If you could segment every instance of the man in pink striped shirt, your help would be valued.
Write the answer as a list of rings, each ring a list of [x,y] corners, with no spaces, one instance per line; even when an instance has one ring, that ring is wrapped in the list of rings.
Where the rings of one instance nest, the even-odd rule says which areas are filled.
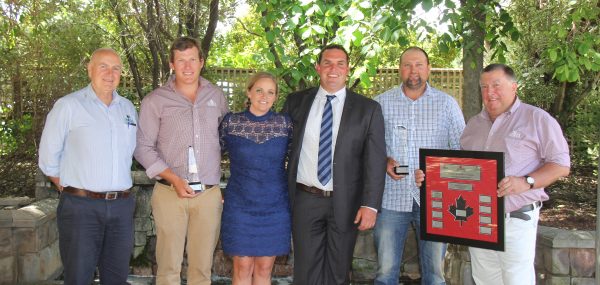
[[[504,197],[506,217],[505,222],[505,252],[470,247],[473,277],[477,284],[513,284],[524,285],[536,283],[534,265],[537,228],[541,204],[549,198],[543,189],[560,178],[568,175],[570,168],[569,149],[559,124],[552,116],[540,108],[521,102],[517,96],[517,84],[513,69],[503,64],[492,64],[485,67],[480,78],[480,85],[484,107],[480,113],[469,120],[461,138],[461,149],[468,150],[505,152],[505,177],[498,183],[498,197]]]
[[[222,199],[219,185],[221,173],[220,164],[221,155],[218,131],[219,124],[228,110],[227,103],[222,90],[199,75],[204,63],[204,58],[199,44],[195,39],[183,37],[175,40],[170,51],[170,66],[174,74],[163,86],[156,89],[146,96],[141,103],[139,124],[135,157],[145,168],[148,176],[157,180],[153,192],[151,201],[157,236],[156,257],[158,266],[156,280],[156,284],[181,284],[180,275],[185,245],[188,259],[187,284],[210,285],[213,254],[218,240],[222,207]]]

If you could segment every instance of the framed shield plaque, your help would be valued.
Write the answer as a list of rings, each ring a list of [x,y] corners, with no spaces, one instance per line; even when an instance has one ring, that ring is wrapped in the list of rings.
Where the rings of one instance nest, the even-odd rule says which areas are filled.
[[[504,199],[497,196],[497,184],[504,176],[504,158],[502,152],[489,152],[454,150],[420,149],[420,168],[425,174],[425,180],[422,184],[420,191],[421,213],[421,239],[464,245],[495,250],[504,251]]]

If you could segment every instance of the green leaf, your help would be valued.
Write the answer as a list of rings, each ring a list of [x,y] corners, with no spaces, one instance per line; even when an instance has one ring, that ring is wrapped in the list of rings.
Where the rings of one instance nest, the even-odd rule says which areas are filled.
[[[353,45],[359,47],[361,46],[363,38],[364,38],[364,34],[359,30],[361,29],[356,29],[352,34],[354,37]]]
[[[557,53],[555,49],[551,49],[549,50],[548,51],[548,55],[551,61],[554,62],[556,61],[557,57]]]
[[[520,37],[520,32],[519,34],[518,30],[514,29],[511,33],[511,40],[514,41],[518,41]]]
[[[274,43],[275,37],[275,36],[273,32],[271,31],[268,32],[267,31],[265,35],[267,40],[267,41],[272,43],[273,41]]]
[[[371,1],[363,1],[358,3],[359,7],[364,8],[362,9],[367,9],[371,8]]]
[[[577,50],[580,55],[585,55],[588,51],[590,48],[589,44],[585,42],[578,44],[577,46]]]
[[[310,27],[308,28],[303,32],[302,31],[301,37],[302,39],[306,39],[312,36],[312,30]]]
[[[326,31],[322,26],[318,25],[312,25],[311,28],[318,34],[325,34]]]
[[[364,72],[360,74],[360,77],[359,77],[362,83],[368,86],[370,86],[372,83],[368,73],[366,72]]]
[[[445,6],[450,9],[455,9],[456,7],[456,5],[453,0],[446,0],[445,2]]]
[[[427,11],[431,10],[431,9],[433,6],[433,1],[431,0],[423,0],[421,3],[423,10],[427,12]]]
[[[364,14],[358,9],[354,7],[351,7],[347,12],[348,16],[354,21],[360,21],[364,19]]]

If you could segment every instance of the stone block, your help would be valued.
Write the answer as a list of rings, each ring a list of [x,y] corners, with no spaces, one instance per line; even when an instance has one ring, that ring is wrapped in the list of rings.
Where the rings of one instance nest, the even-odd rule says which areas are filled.
[[[144,252],[145,246],[134,246],[133,252],[132,259],[136,259],[138,257]]]
[[[133,187],[137,188],[135,198],[136,196],[136,208],[134,213],[134,217],[139,218],[146,218],[150,217],[151,213],[151,205],[152,187],[140,187]]]
[[[586,249],[574,248],[570,250],[571,277],[593,277],[595,270],[595,249]]]
[[[51,220],[47,222],[48,228],[48,242],[49,244],[53,243],[58,240],[58,232],[57,219],[51,219]]]
[[[136,232],[140,231],[141,232],[151,232],[153,228],[152,221],[149,217],[145,217],[141,218],[134,218],[134,228]]]
[[[15,249],[13,242],[12,228],[0,228],[0,257],[17,255],[16,254]]]
[[[354,258],[352,264],[352,280],[356,282],[362,282],[371,281],[375,279],[375,275],[377,270],[377,262],[372,260],[365,259],[359,258]]]
[[[33,227],[34,228],[15,228],[13,232],[14,234],[17,252],[20,255],[24,253],[29,253],[36,252],[42,248],[40,244],[38,236],[39,236],[37,228]]]
[[[20,207],[31,203],[35,200],[32,198],[28,197],[24,196],[26,197],[18,197],[0,198],[0,207],[5,206],[15,206]]]
[[[132,171],[131,173],[134,186],[135,185],[154,185],[155,181],[156,180],[151,179],[146,175],[145,171]]]
[[[49,226],[52,221],[50,220],[40,225],[37,230],[38,231],[38,235],[37,236],[40,248],[43,248],[49,245]]]
[[[12,227],[13,223],[13,218],[12,211],[14,210],[0,209],[0,228],[8,228]]]
[[[18,261],[19,266],[18,271],[18,278],[20,283],[31,283],[54,279],[62,272],[62,265],[60,258],[58,242],[56,242],[35,253],[29,253],[19,256]]]
[[[567,248],[559,248],[555,249],[549,248],[543,248],[542,251],[544,267],[545,271],[551,274],[556,275],[568,275],[570,268],[570,259],[569,255],[571,250]]]
[[[143,246],[145,245],[147,241],[147,237],[146,232],[135,232],[134,235],[134,245],[137,246]]]
[[[0,284],[5,285],[12,284],[16,284],[17,282],[16,267],[17,265],[15,256],[6,256],[0,255],[0,269]]]
[[[553,248],[595,248],[595,232],[591,231],[576,231],[553,228],[549,227],[539,226],[538,229],[538,242],[545,246]]]
[[[58,204],[58,199],[45,199],[43,200],[34,202],[30,205],[11,212],[13,217],[13,227],[35,227],[47,221],[56,217],[56,208]]]
[[[365,259],[371,261],[377,261],[377,253],[374,245],[373,230],[367,231],[361,231],[358,233],[357,240],[355,245],[353,254],[355,258]]]
[[[574,277],[572,278],[571,279],[571,285],[596,285],[595,278],[588,278],[578,277]]]
[[[571,282],[571,278],[568,276],[556,276],[549,274],[551,275],[547,275],[545,281],[544,285],[571,285],[570,280]]]

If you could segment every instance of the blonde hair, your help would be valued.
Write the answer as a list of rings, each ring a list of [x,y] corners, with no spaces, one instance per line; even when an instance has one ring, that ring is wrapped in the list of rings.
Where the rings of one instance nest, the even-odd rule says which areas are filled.
[[[251,76],[248,80],[246,84],[246,90],[249,92],[257,81],[264,78],[268,78],[270,79],[275,83],[276,87],[276,95],[278,95],[279,88],[278,87],[278,83],[276,77],[272,74],[268,72],[260,71],[261,72],[257,72]]]
[[[272,80],[275,84],[276,90],[276,96],[277,96],[279,92],[278,83],[276,77],[272,74],[268,72],[260,71],[254,74],[247,80],[246,87],[246,91],[249,92],[259,79],[268,78]],[[250,108],[250,100],[251,99],[247,98],[246,103],[246,108]]]

